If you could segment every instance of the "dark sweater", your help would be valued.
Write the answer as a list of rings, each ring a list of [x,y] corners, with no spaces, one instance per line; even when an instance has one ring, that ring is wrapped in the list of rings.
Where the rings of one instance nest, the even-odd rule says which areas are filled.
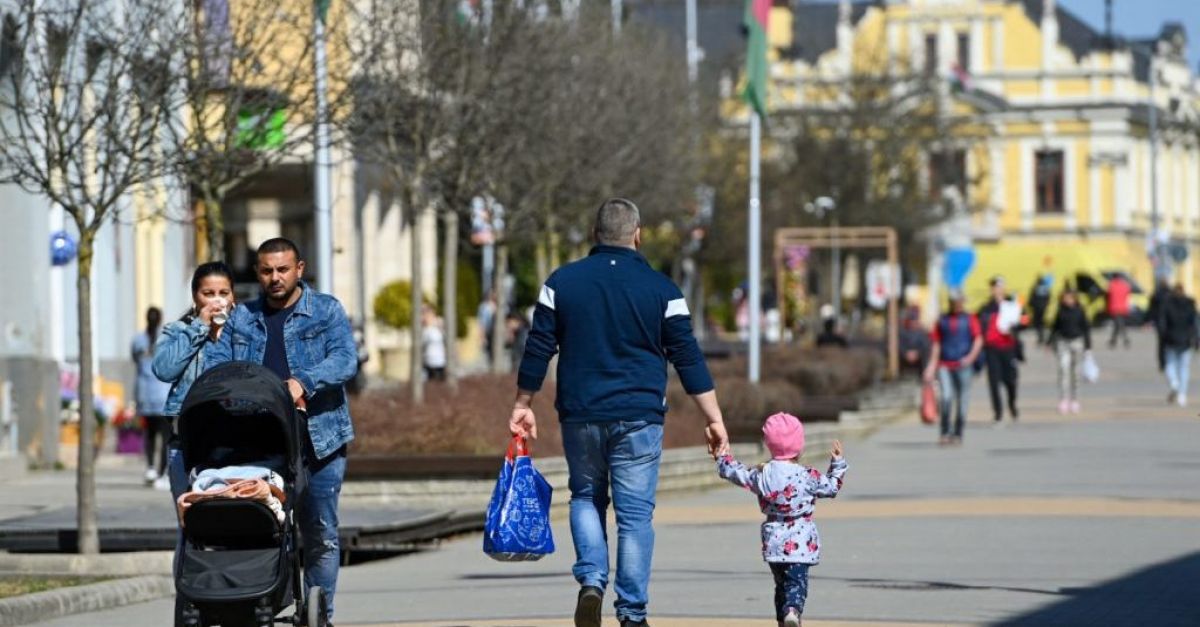
[[[1188,296],[1176,294],[1170,294],[1163,301],[1158,314],[1159,318],[1158,323],[1160,330],[1162,342],[1164,346],[1179,350],[1193,348],[1197,340],[1197,315],[1195,301]]]
[[[552,356],[559,352],[556,407],[563,422],[597,422],[621,420],[643,420],[662,423],[666,410],[667,361],[673,363],[687,393],[694,395],[712,390],[714,384],[692,332],[690,313],[680,290],[664,275],[654,270],[638,252],[623,247],[596,246],[587,257],[559,268],[548,279],[540,292],[518,377],[518,388],[533,392],[540,390]]]
[[[1060,304],[1057,314],[1053,323],[1049,341],[1052,344],[1061,339],[1069,341],[1083,338],[1086,350],[1091,350],[1091,342],[1090,327],[1085,311],[1078,305],[1068,307]]]

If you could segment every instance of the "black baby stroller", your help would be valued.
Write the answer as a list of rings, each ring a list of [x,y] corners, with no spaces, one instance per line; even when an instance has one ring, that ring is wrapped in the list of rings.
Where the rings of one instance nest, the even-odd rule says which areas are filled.
[[[254,363],[234,362],[212,368],[197,379],[185,399],[178,421],[179,444],[187,473],[231,466],[260,466],[278,473],[284,482],[283,524],[265,503],[244,499],[216,499],[197,501],[187,509],[182,520],[183,536],[174,572],[179,607],[177,620],[187,627],[269,627],[285,607],[295,604],[294,615],[286,619],[296,625],[326,627],[326,604],[319,586],[305,592],[299,555],[299,534],[294,509],[305,476],[301,464],[302,438],[305,431],[304,418],[294,406],[286,387],[272,371]]]

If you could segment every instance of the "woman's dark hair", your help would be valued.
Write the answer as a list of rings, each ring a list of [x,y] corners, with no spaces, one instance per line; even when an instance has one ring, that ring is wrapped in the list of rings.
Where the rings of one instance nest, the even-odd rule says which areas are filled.
[[[162,311],[157,307],[151,306],[146,313],[146,320],[147,328],[146,332],[149,339],[150,346],[154,347],[161,324],[162,320]]]
[[[225,262],[217,261],[204,263],[198,266],[194,272],[191,281],[191,294],[194,298],[200,287],[204,279],[210,276],[223,276],[230,282],[231,287],[234,282],[232,269]],[[189,308],[182,318],[185,322],[189,322],[194,318],[195,314],[194,308]]]
[[[197,267],[193,274],[191,282],[191,293],[194,294],[199,291],[201,284],[205,278],[215,275],[223,276],[233,284],[234,280],[232,271],[226,263],[221,261],[206,262]]]

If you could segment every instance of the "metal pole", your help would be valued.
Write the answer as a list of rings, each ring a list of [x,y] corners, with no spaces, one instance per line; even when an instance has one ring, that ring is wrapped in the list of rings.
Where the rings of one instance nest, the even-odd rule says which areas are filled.
[[[621,30],[622,0],[611,0],[612,18],[612,29],[614,35],[619,35]]]
[[[694,86],[698,78],[698,66],[700,55],[697,38],[697,13],[696,0],[686,0],[686,43],[687,65],[689,82],[693,87],[691,91],[690,106],[696,107]]]
[[[840,318],[842,312],[841,299],[842,284],[840,280],[841,276],[840,257],[839,226],[837,215],[834,213],[832,219],[832,241],[831,245],[832,249],[832,285],[833,291],[832,298],[832,302],[835,314],[835,319]]]
[[[760,115],[755,110],[751,114],[750,137],[750,186],[748,232],[749,243],[748,274],[749,348],[749,359],[748,378],[751,383],[757,383],[760,378],[760,364],[761,334],[760,330],[761,278],[761,210],[759,193],[761,125]]]
[[[1158,256],[1158,243],[1160,223],[1158,177],[1158,145],[1157,94],[1157,69],[1155,61],[1156,50],[1152,47],[1150,62],[1150,80],[1149,125],[1151,194],[1150,237],[1150,252],[1154,261],[1154,276],[1159,277],[1164,265]]]
[[[320,16],[314,16],[314,44],[316,95],[316,120],[314,190],[317,275],[318,288],[327,293],[333,292],[330,178],[331,165],[329,131],[327,116],[327,81],[325,24]]]

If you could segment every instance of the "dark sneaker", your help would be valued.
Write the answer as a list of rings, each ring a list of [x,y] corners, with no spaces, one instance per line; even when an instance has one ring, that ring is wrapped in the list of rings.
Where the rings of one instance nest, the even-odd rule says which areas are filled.
[[[583,586],[579,592],[574,617],[574,627],[601,627],[601,614],[603,598],[603,592],[600,588],[592,586]]]
[[[623,619],[619,622],[621,627],[649,627],[649,623],[645,620],[637,620]]]
[[[781,624],[784,627],[801,627],[801,620],[799,614],[795,608],[788,608],[788,611]]]

